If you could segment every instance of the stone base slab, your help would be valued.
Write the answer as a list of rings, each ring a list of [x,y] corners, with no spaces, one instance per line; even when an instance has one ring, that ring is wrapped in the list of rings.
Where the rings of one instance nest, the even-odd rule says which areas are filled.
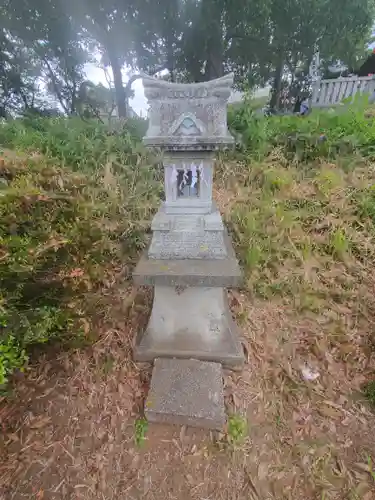
[[[241,286],[243,279],[242,273],[237,260],[229,237],[226,231],[224,231],[224,240],[227,257],[224,259],[188,259],[182,260],[160,259],[148,259],[148,250],[143,255],[137,265],[133,273],[134,282],[138,285],[153,286],[157,285],[164,286],[195,286],[232,288]]]
[[[242,284],[242,273],[236,260],[230,258],[218,260],[172,260],[150,259],[145,254],[139,261],[133,274],[134,281],[137,285],[146,286],[193,286],[233,288]]]
[[[244,356],[242,346],[238,336],[237,328],[232,318],[228,305],[226,291],[220,288],[189,287],[182,289],[166,286],[155,286],[153,306],[148,325],[144,334],[139,336],[134,351],[134,357],[136,361],[152,361],[158,357],[188,359],[192,358],[200,360],[216,362],[233,369],[241,369],[244,362]]]
[[[223,259],[227,256],[225,247],[223,231],[194,231],[190,232],[186,231],[154,231],[148,253],[149,258],[159,259],[163,260],[170,259],[182,260],[187,259]]]
[[[164,423],[200,427],[216,430],[222,430],[226,420],[225,415],[222,374],[221,364],[204,362],[192,359],[188,360],[166,359],[155,359],[150,390],[145,405],[145,415],[150,422]]]

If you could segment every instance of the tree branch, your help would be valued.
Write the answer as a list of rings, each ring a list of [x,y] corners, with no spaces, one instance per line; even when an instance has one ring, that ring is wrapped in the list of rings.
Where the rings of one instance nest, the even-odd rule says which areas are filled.
[[[244,35],[233,33],[228,33],[225,37],[226,42],[228,42],[233,39],[247,40],[255,42],[259,42],[259,38],[249,35]]]
[[[34,44],[34,49],[35,51],[46,65],[52,84],[55,94],[64,110],[67,115],[69,115],[69,110],[64,102],[62,95],[58,87],[57,81],[52,68],[45,54],[44,54],[40,51],[40,47],[36,44]]]
[[[130,92],[132,85],[137,79],[139,79],[143,78],[144,74],[140,73],[138,73],[136,74],[131,76],[125,86],[125,92],[126,96],[128,96]],[[155,75],[161,71],[167,68],[163,65],[152,71],[150,76],[154,76]]]

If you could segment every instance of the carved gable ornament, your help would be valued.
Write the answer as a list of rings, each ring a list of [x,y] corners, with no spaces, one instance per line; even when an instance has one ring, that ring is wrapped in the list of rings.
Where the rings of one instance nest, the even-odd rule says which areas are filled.
[[[195,115],[191,113],[184,113],[173,123],[168,132],[172,137],[173,135],[180,136],[202,136],[205,132],[205,127],[203,123],[198,119],[197,119]]]
[[[142,77],[145,91],[145,95],[149,102],[149,126],[143,141],[146,146],[155,147],[171,151],[193,150],[202,151],[221,149],[231,146],[234,141],[227,128],[227,103],[233,83],[233,73],[221,78],[207,82],[191,84],[180,84],[172,83],[146,76]]]

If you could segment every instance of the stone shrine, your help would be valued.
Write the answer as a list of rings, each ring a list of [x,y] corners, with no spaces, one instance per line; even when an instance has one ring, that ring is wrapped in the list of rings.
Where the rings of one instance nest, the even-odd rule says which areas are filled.
[[[145,95],[149,103],[149,126],[143,141],[147,147],[161,149],[163,155],[165,200],[152,222],[152,238],[150,246],[139,262],[133,276],[136,284],[154,286],[153,306],[147,329],[139,335],[134,352],[135,361],[153,361],[157,358],[176,358],[215,362],[234,369],[242,366],[244,360],[243,351],[227,302],[226,288],[237,286],[241,279],[241,273],[219,211],[212,198],[213,175],[215,152],[232,146],[234,141],[227,128],[227,104],[233,82],[233,74],[209,82],[189,84],[176,84],[146,76],[142,77]],[[190,379],[195,370],[188,369]],[[207,366],[201,373],[210,372]]]

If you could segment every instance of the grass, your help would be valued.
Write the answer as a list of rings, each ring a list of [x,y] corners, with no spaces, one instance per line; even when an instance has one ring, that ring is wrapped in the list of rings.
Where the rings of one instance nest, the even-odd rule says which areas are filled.
[[[372,459],[369,455],[367,459],[368,460],[368,464],[369,472],[375,484],[375,472]]]
[[[49,167],[45,161],[25,167],[23,162],[4,165],[2,170],[9,180],[0,200],[0,210],[2,222],[0,241],[3,258],[0,263],[2,277],[1,288],[2,303],[0,311],[5,339],[0,345],[7,353],[3,366],[2,384],[6,381],[6,373],[20,366],[20,358],[25,359],[24,351],[35,344],[41,344],[56,340],[77,342],[79,335],[83,340],[90,337],[94,295],[108,278],[108,273],[121,266],[122,254],[130,258],[145,244],[144,230],[153,199],[157,199],[152,187],[153,180],[144,176],[142,182],[135,182],[140,170],[124,171],[116,178],[112,171],[117,167],[108,163],[89,178],[55,167]],[[137,199],[140,192],[149,199],[146,205],[138,204]],[[100,312],[100,307],[95,303],[96,314]]]
[[[135,421],[135,433],[134,437],[136,445],[139,447],[143,445],[146,438],[146,434],[148,429],[148,423],[146,419],[144,418],[140,418]]]
[[[39,153],[71,169],[82,171],[93,171],[110,161],[119,163],[123,166],[132,165],[137,159],[141,150],[137,145],[140,138],[145,133],[145,124],[143,120],[128,120],[126,125],[113,134],[106,126],[95,121],[85,122],[78,118],[72,118],[68,120],[64,118],[47,119],[43,118],[26,118],[10,121],[0,126],[0,144],[10,149],[25,152]]]
[[[367,399],[371,405],[375,408],[375,380],[371,381],[367,384],[366,385],[364,389],[364,394]]]
[[[334,280],[321,279],[332,266],[343,266],[350,274],[360,259],[361,265],[356,270],[368,278],[374,255],[372,243],[375,233],[372,221],[362,209],[364,200],[368,200],[368,190],[375,180],[373,172],[360,162],[348,173],[343,173],[337,163],[311,165],[307,168],[290,166],[280,152],[275,159],[270,157],[266,163],[253,163],[251,169],[246,170],[239,166],[240,171],[234,173],[234,177],[242,178],[243,183],[228,215],[227,222],[232,231],[240,257],[247,270],[248,288],[257,295],[267,298],[277,295],[285,297],[295,297],[300,303],[303,299],[330,300],[341,301],[340,296],[347,297],[353,284],[338,274]],[[328,170],[340,178],[340,183],[330,184],[328,196],[326,184]],[[218,178],[226,177],[226,173],[219,172]],[[362,278],[356,277],[357,285]]]
[[[1,327],[0,350],[0,385],[6,384],[10,375],[26,363],[30,350],[37,346],[54,343],[78,346],[94,341],[92,318],[101,316],[103,307],[97,301],[100,288],[121,266],[124,259],[132,259],[146,242],[145,232],[151,213],[159,200],[160,174],[144,152],[133,153],[130,149],[137,144],[127,129],[117,136],[109,136],[92,124],[85,128],[78,121],[38,120],[32,126],[16,121],[2,127],[0,134],[6,146],[23,147],[23,151],[3,149],[0,162],[1,191],[0,202],[0,270],[2,278],[0,285],[0,315]],[[35,149],[33,154],[26,153],[29,148]],[[74,155],[75,161],[70,161],[70,155]]]
[[[245,438],[247,434],[247,422],[246,418],[242,416],[237,414],[233,414],[228,417],[228,425],[227,423],[228,428],[227,433],[228,431],[228,440],[230,444],[235,446],[241,444]]]
[[[13,398],[0,406],[4,431],[0,446],[5,458],[0,477],[9,495],[31,497],[40,491],[69,494],[78,490],[83,498],[191,498],[293,500],[297,498],[334,500],[349,499],[372,500],[374,491],[373,460],[375,415],[356,395],[362,390],[370,401],[373,396],[375,304],[373,293],[373,272],[375,256],[375,171],[373,167],[374,124],[357,108],[339,115],[315,112],[307,118],[287,117],[258,118],[250,109],[238,109],[228,118],[238,137],[237,152],[222,155],[217,162],[214,195],[228,227],[245,274],[244,288],[229,292],[231,311],[238,317],[248,362],[241,374],[225,373],[225,397],[229,415],[226,439],[232,446],[207,447],[210,435],[198,430],[149,426],[140,415],[151,374],[149,368],[132,362],[133,335],[147,322],[151,296],[145,290],[132,288],[130,272],[144,244],[152,215],[162,196],[161,179],[156,159],[149,157],[130,133],[131,153],[122,137],[100,137],[98,144],[85,145],[92,157],[84,158],[81,144],[70,167],[75,134],[69,134],[70,147],[56,140],[57,150],[49,146],[54,141],[38,133],[35,140],[43,154],[35,159],[44,173],[54,172],[48,181],[29,164],[33,141],[25,137],[27,125],[11,124],[12,133],[3,129],[4,146],[21,149],[14,159],[8,150],[2,165],[15,170],[17,184],[6,182],[5,190],[25,189],[25,175],[29,173],[27,190],[63,194],[59,179],[67,177],[67,190],[76,190],[81,221],[99,224],[98,246],[110,244],[113,253],[68,253],[75,258],[61,266],[69,272],[69,301],[58,301],[58,308],[67,312],[70,302],[80,312],[82,333],[95,339],[90,348],[52,352],[25,348],[32,361],[20,378],[15,368]],[[82,235],[74,223],[64,228],[77,249]],[[49,220],[34,207],[26,214]],[[80,288],[88,272],[91,288]],[[81,132],[80,138],[95,137],[96,132]],[[14,292],[8,282],[7,299]],[[318,141],[323,132],[328,140]]]

